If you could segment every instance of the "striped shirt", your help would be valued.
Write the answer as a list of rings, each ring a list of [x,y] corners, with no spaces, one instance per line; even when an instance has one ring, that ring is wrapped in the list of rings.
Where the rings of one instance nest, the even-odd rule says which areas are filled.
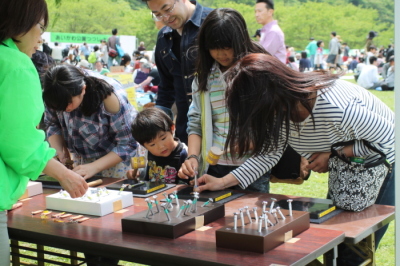
[[[65,141],[69,151],[78,155],[85,159],[103,157],[111,151],[115,153],[128,165],[131,157],[135,156],[136,152],[137,144],[131,135],[130,126],[137,113],[134,107],[128,102],[121,84],[115,80],[91,71],[87,71],[88,75],[105,80],[113,86],[114,92],[120,103],[120,109],[118,113],[114,114],[108,112],[105,108],[104,103],[101,104],[97,111],[90,116],[83,115],[79,107],[71,112],[60,111],[56,111],[46,107],[45,114],[45,123],[47,127],[47,137],[54,135],[61,135]]]
[[[220,148],[223,151],[229,128],[229,115],[227,111],[225,98],[226,84],[224,80],[224,77],[217,64],[215,64],[209,76],[208,81],[208,87],[210,91],[210,95],[211,107],[213,126],[213,146]],[[244,156],[243,158],[239,158],[233,161],[229,152],[222,156],[218,161],[218,165],[234,165],[238,166],[242,164],[250,156]]]
[[[365,162],[373,162],[380,156],[366,147],[361,143],[363,139],[371,143],[371,145],[385,153],[389,162],[393,163],[395,159],[394,154],[394,114],[387,106],[371,93],[360,86],[341,80],[337,80],[332,87],[319,91],[317,99],[313,108],[313,112],[315,127],[310,116],[300,123],[298,131],[294,122],[290,123],[289,137],[288,142],[300,155],[308,159],[315,153],[320,152],[330,152],[331,145],[343,141],[356,140],[353,150],[354,156],[365,158]],[[260,160],[255,161],[251,158],[245,162],[244,167],[236,169],[233,173],[240,183],[240,187],[246,187],[257,179],[257,175],[252,173],[252,169],[259,169],[262,163],[266,171],[271,169],[278,161],[282,155],[284,148],[284,140],[282,139],[277,150],[267,155],[262,162]],[[284,125],[281,132],[285,132],[285,127]]]

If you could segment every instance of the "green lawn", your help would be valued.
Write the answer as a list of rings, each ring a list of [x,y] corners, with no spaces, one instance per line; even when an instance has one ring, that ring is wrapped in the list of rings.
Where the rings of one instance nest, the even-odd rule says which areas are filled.
[[[271,183],[271,193],[278,194],[294,195],[307,197],[320,198],[326,198],[328,185],[327,184],[328,178],[327,174],[312,173],[308,181],[305,182],[301,185],[291,185],[287,184]],[[377,251],[377,260],[376,265],[383,266],[390,266],[395,265],[395,253],[394,244],[395,240],[394,227],[394,221],[390,225],[388,230],[383,238]],[[385,103],[394,111],[394,92],[370,91]],[[120,261],[120,265],[134,266],[138,264]],[[65,251],[49,248],[47,249],[57,252],[63,252]],[[59,260],[69,264],[69,261],[64,259]],[[26,260],[23,262],[32,263],[32,261]],[[354,79],[350,80],[347,80],[354,83]],[[33,253],[29,252],[27,253],[31,254]]]

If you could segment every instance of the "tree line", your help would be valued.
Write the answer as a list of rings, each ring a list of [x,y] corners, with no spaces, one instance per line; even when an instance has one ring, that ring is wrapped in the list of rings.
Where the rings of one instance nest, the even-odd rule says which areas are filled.
[[[285,34],[285,43],[297,50],[303,50],[311,37],[328,43],[330,39],[330,32],[335,31],[351,48],[362,49],[369,31],[373,30],[379,33],[373,41],[378,46],[391,44],[394,37],[394,1],[390,0],[317,0],[313,1],[301,0],[275,0],[275,18]],[[84,33],[91,34],[111,34],[112,28],[118,28],[120,35],[132,35],[137,37],[139,41],[144,41],[148,49],[152,49],[156,42],[157,32],[151,13],[144,2],[139,0],[47,0],[50,16],[50,24],[47,31],[54,32]],[[254,34],[256,30],[262,26],[256,23],[254,16],[254,10],[255,0],[200,0],[202,5],[214,8],[223,7],[233,8],[239,11],[245,18],[250,36]]]

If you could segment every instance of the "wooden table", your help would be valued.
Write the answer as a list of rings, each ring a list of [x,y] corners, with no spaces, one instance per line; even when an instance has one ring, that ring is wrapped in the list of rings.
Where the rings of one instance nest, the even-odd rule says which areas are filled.
[[[355,212],[345,211],[320,224],[311,224],[311,228],[326,229],[333,229],[345,232],[345,238],[344,242],[353,249],[362,251],[367,256],[364,256],[366,265],[375,265],[375,245],[374,232],[386,225],[395,218],[395,206],[379,205],[375,204],[361,212]],[[258,193],[250,193],[234,201],[234,204],[227,204],[227,214],[234,212],[229,207],[239,208],[247,205],[250,206],[257,202],[259,203],[265,200],[270,202],[272,197],[278,200],[291,198],[303,201],[308,201],[309,198],[300,197]]]
[[[144,199],[134,198],[134,206],[127,208],[128,212],[120,213],[115,213],[101,217],[96,217],[80,224],[56,223],[50,220],[42,220],[37,216],[32,217],[30,212],[45,208],[45,195],[38,195],[29,200],[24,202],[24,206],[8,213],[8,220],[9,234],[14,244],[18,241],[27,242],[64,249],[82,252],[89,252],[95,255],[117,258],[123,260],[153,265],[304,265],[313,261],[318,257],[333,250],[344,241],[344,233],[340,231],[313,227],[297,236],[299,240],[294,243],[285,243],[264,254],[217,248],[215,242],[215,231],[226,224],[233,222],[232,213],[239,207],[243,207],[243,203],[258,197],[258,201],[272,196],[268,194],[249,194],[226,204],[226,216],[208,225],[211,229],[204,231],[194,231],[174,240],[165,238],[125,233],[121,232],[121,218],[128,216],[146,209]],[[18,262],[18,248],[14,248],[13,258],[16,266]],[[334,265],[334,259],[326,265]],[[54,193],[54,191],[45,190],[45,193]],[[253,202],[245,205],[253,206]]]

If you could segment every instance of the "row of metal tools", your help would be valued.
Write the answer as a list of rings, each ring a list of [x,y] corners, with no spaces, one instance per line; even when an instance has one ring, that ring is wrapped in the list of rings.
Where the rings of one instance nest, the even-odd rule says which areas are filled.
[[[268,202],[263,200],[262,205],[262,215],[258,216],[257,207],[253,207],[253,212],[255,223],[258,223],[258,232],[262,233],[264,227],[268,232],[268,227],[277,225],[279,222],[278,213],[282,221],[286,219],[281,210],[279,206],[274,207],[277,201],[275,198],[271,198],[271,204],[267,212],[267,206]],[[251,216],[249,206],[245,206],[239,209],[239,212],[234,212],[234,225],[233,229],[237,229],[238,225],[238,217],[239,217],[242,229],[245,225],[244,213],[246,213],[250,224],[252,224],[253,220]],[[292,199],[288,199],[289,212],[289,216],[292,216],[292,208],[291,204],[293,200]]]
[[[148,206],[148,210],[146,216],[147,219],[151,219],[153,215],[154,215],[160,212],[160,207],[166,216],[168,221],[171,221],[170,213],[174,208],[173,201],[175,201],[176,208],[180,208],[179,209],[175,217],[178,218],[182,216],[187,216],[191,213],[197,213],[197,203],[199,196],[199,192],[193,192],[193,200],[189,199],[183,202],[181,207],[178,198],[177,191],[174,191],[173,194],[168,195],[167,193],[163,193],[165,198],[165,202],[160,204],[157,198],[157,194],[152,197],[154,199],[146,198],[145,200]],[[206,207],[209,203],[213,202],[213,198],[209,198],[208,201],[204,202],[200,207]],[[157,209],[153,211],[153,206]]]

